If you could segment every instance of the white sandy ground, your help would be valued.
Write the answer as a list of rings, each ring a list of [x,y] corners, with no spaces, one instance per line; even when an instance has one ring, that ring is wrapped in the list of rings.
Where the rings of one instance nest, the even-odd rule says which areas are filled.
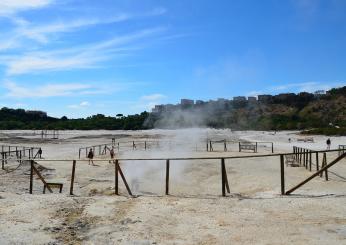
[[[137,197],[129,197],[123,184],[120,179],[120,188],[121,196],[114,196],[114,165],[106,161],[94,163],[99,166],[91,166],[84,162],[77,162],[74,196],[68,195],[72,163],[68,162],[39,162],[45,167],[55,169],[44,173],[49,182],[59,182],[64,183],[63,193],[42,194],[42,184],[38,178],[34,180],[34,195],[28,194],[29,181],[28,166],[24,164],[10,174],[0,169],[0,244],[213,244],[346,244],[346,172],[345,159],[330,169],[328,182],[319,176],[289,196],[280,196],[280,173],[278,156],[268,158],[240,159],[225,160],[231,193],[226,197],[221,197],[220,160],[171,161],[170,196],[164,196],[165,161],[145,162],[133,161],[120,163],[132,190]],[[274,141],[274,152],[292,152],[292,145],[305,147],[316,150],[325,149],[326,136],[314,136],[315,143],[296,142],[298,132],[260,132],[256,131],[234,132],[227,130],[190,130],[108,131],[68,131],[60,132],[60,140],[41,140],[39,135],[34,136],[31,131],[0,131],[1,144],[10,144],[42,147],[44,158],[73,159],[78,158],[78,147],[97,144],[110,143],[113,134],[122,142],[136,140],[170,140],[174,143],[171,150],[153,145],[146,151],[138,149],[132,152],[130,145],[121,149],[120,157],[185,157],[250,155],[254,153],[238,153],[238,144],[228,144],[228,152],[223,152],[223,144],[214,145],[215,152],[205,152],[205,137],[216,140],[225,139],[232,141]],[[302,167],[286,167],[286,190],[306,178],[312,173]],[[340,144],[346,144],[346,137],[331,137],[333,149]],[[260,145],[258,154],[269,154],[272,149]],[[336,158],[337,153],[328,153],[328,162]],[[6,167],[13,168],[18,165],[11,161]],[[290,144],[288,138],[293,139]]]

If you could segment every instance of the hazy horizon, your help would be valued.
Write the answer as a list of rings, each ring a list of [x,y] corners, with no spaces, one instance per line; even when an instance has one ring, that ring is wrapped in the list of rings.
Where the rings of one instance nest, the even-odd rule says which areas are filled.
[[[346,2],[341,0],[288,0],[279,2],[274,0],[256,1],[197,1],[121,1],[41,0],[13,1],[7,0],[0,3],[0,27],[2,31],[0,38],[0,107],[21,108],[28,110],[42,110],[54,117],[80,118],[96,114],[113,115],[120,113],[126,115],[149,111],[156,104],[178,104],[182,98],[207,101],[221,98],[230,99],[235,96],[246,96],[292,92],[324,90],[345,85],[345,54]]]

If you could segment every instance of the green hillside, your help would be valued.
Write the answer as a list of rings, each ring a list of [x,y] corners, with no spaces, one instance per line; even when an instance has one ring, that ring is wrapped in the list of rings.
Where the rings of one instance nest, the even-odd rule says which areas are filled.
[[[57,118],[49,117],[45,112],[35,111],[26,111],[22,109],[16,109],[2,108],[0,111],[0,129],[79,129],[83,130],[96,129],[109,129],[116,130],[121,129],[132,130],[156,128],[210,127],[217,128],[231,128],[237,130],[290,130],[297,129],[302,130],[306,133],[341,134],[346,135],[346,85],[345,87],[332,89],[323,94],[300,93],[296,94],[291,93],[272,96],[268,95],[265,101],[260,100],[227,100],[202,102],[186,106],[180,104],[176,105],[162,106],[162,111],[150,113],[144,112],[140,114],[125,116],[114,113],[114,117],[109,117],[99,114],[85,118],[77,119],[68,119],[67,117]]]

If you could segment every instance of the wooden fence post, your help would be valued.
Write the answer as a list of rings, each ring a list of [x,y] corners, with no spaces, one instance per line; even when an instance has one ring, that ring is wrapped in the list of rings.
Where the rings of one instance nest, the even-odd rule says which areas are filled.
[[[119,195],[118,188],[118,159],[116,159],[115,162],[115,195]]]
[[[328,171],[326,168],[325,173],[325,180],[328,181]],[[324,153],[325,167],[327,164],[327,158],[326,153]]]
[[[167,195],[169,195],[169,175],[170,165],[170,161],[168,158],[166,161],[166,184],[165,188],[166,186],[165,193]]]
[[[130,196],[131,195],[132,197],[132,193],[131,191],[124,175],[118,163],[117,168],[119,173],[123,181],[123,183],[124,183],[127,190]]]
[[[30,162],[30,182],[29,193],[32,194],[33,190],[33,172],[34,162],[32,159]]]
[[[228,194],[229,193],[230,193],[229,183],[228,180],[226,168],[225,161],[225,159],[223,159],[224,164],[224,168],[225,180],[225,186]]]
[[[2,170],[4,170],[4,166],[5,160],[4,152],[1,152],[2,158]]]
[[[318,152],[314,153],[316,154],[316,171],[319,171],[319,156]]]
[[[70,195],[73,195],[73,190],[74,184],[75,174],[76,160],[73,160],[72,169],[71,181],[70,188]]]
[[[280,157],[280,165],[281,181],[281,195],[285,195],[285,181],[284,166],[284,155],[281,154]]]
[[[224,158],[222,158],[221,161],[221,173],[222,189],[222,196],[226,196],[225,181],[225,170],[224,172],[225,167]]]

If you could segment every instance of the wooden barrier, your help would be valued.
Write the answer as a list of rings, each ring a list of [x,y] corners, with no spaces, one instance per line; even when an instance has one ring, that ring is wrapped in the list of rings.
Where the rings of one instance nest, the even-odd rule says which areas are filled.
[[[297,138],[297,142],[309,142],[314,143],[314,138],[312,137],[306,137],[304,138]]]
[[[339,155],[341,155],[346,152],[346,145],[339,145],[338,147],[339,151]]]
[[[316,165],[316,171],[320,171],[319,160],[319,153],[323,153],[322,164],[321,168],[322,167],[324,167],[327,163],[327,159],[326,152],[329,152],[327,151],[316,151],[308,149],[295,146],[293,146],[293,153],[297,163],[301,166],[301,165],[311,172],[312,170],[312,165]],[[325,171],[326,180],[328,180],[328,170]],[[313,153],[315,153],[315,164],[313,161]],[[321,173],[319,177],[323,177],[323,173]],[[334,151],[338,151],[338,152],[340,156],[340,152],[337,150]]]
[[[256,151],[253,150],[253,147],[245,147],[244,150],[250,150],[256,152],[258,152],[258,147],[263,146],[268,146],[271,148],[271,152],[274,153],[274,143],[272,142],[241,142],[227,141],[226,139],[220,140],[213,140],[207,139],[206,142],[206,151],[210,151],[210,152],[214,151],[214,144],[216,143],[223,144],[223,149],[226,153],[227,152],[229,147],[227,146],[230,144],[238,144],[238,149],[240,144],[246,144],[248,145],[253,144],[257,147],[255,147]],[[246,148],[252,148],[250,149],[245,149]]]
[[[255,144],[249,143],[243,143],[239,142],[239,152],[241,152],[243,150],[249,150],[255,152],[253,153],[257,153],[257,141]]]
[[[49,137],[47,136],[52,136],[51,139],[59,139],[59,131],[57,130],[41,130],[41,139],[46,139]]]
[[[42,152],[41,148],[37,147],[27,147],[21,146],[5,145],[1,145],[0,149],[1,161],[1,169],[5,171],[5,164],[7,164],[7,160],[11,157],[15,157],[17,159],[14,159],[20,163],[21,163],[22,159],[26,156],[30,159],[34,159],[38,157],[42,158],[41,157]]]
[[[30,171],[30,194],[32,194],[33,188],[33,177],[34,173],[36,174],[43,183],[44,184],[44,188],[43,193],[45,193],[45,189],[47,188],[51,193],[53,192],[49,184],[50,184],[49,182],[48,184],[40,173],[36,168],[34,165],[34,160],[31,160],[30,163],[31,168]],[[52,183],[52,184],[56,185],[58,183]],[[62,187],[61,188],[62,190]]]
[[[78,157],[80,160],[82,156],[83,151],[85,153],[85,157],[89,156],[88,155],[89,150],[92,149],[95,156],[96,155],[105,155],[111,151],[111,149],[116,149],[119,153],[121,149],[121,148],[125,148],[133,150],[137,150],[142,145],[144,150],[149,150],[150,146],[154,146],[158,148],[160,146],[160,142],[162,143],[162,141],[132,141],[120,142],[115,142],[115,139],[112,139],[112,143],[96,145],[84,147],[79,148]],[[95,149],[99,149],[96,152]]]
[[[207,140],[207,151],[214,151],[213,146],[213,144],[217,144],[218,143],[223,145],[223,148],[226,153],[227,149],[227,143],[226,139],[222,140]],[[209,145],[209,150],[208,147],[208,143]]]
[[[226,196],[226,190],[228,194],[230,191],[226,169],[226,159],[237,159],[265,157],[280,157],[280,175],[281,195],[290,194],[292,190],[285,192],[285,170],[284,157],[288,155],[292,156],[299,160],[299,156],[307,153],[303,153],[300,148],[294,147],[293,153],[265,154],[261,155],[241,156],[210,157],[203,157],[181,158],[125,158],[111,159],[112,161],[114,160],[115,169],[114,173],[115,183],[115,194],[119,196],[119,183],[118,185],[119,174],[122,179],[128,193],[132,196],[132,193],[126,179],[124,174],[120,166],[120,161],[165,161],[166,165],[165,193],[165,194],[169,196],[169,183],[170,163],[171,161],[190,160],[217,160],[217,159],[221,160],[221,188],[222,196]],[[71,179],[70,194],[73,195],[73,188],[75,176],[75,172],[76,160],[68,160],[44,159],[40,159],[36,161],[72,161],[72,170]],[[313,176],[320,175],[322,172],[327,173],[328,168],[335,164],[335,159],[331,164],[327,164],[325,156],[321,167],[316,173],[319,173]],[[30,172],[30,193],[32,193],[33,174],[36,173],[35,168],[33,165],[33,161],[30,162],[32,166]],[[324,155],[328,152],[337,152],[340,150],[327,150],[323,151],[312,151],[315,153],[323,153]],[[96,159],[93,161],[109,161],[110,159]],[[338,161],[345,157],[346,153],[344,153],[341,158],[339,156]],[[78,160],[81,161],[88,161],[86,160]]]
[[[321,174],[322,173],[327,171],[327,169],[331,167],[337,163],[341,160],[346,157],[346,153],[343,153],[343,154],[339,156],[334,160],[331,163],[327,164],[318,171],[309,177],[292,188],[286,192],[285,191],[285,195],[287,195],[291,194],[291,193],[299,188],[304,185],[315,177]],[[329,177],[326,177],[326,181],[327,179]],[[325,152],[324,155],[326,154]]]

